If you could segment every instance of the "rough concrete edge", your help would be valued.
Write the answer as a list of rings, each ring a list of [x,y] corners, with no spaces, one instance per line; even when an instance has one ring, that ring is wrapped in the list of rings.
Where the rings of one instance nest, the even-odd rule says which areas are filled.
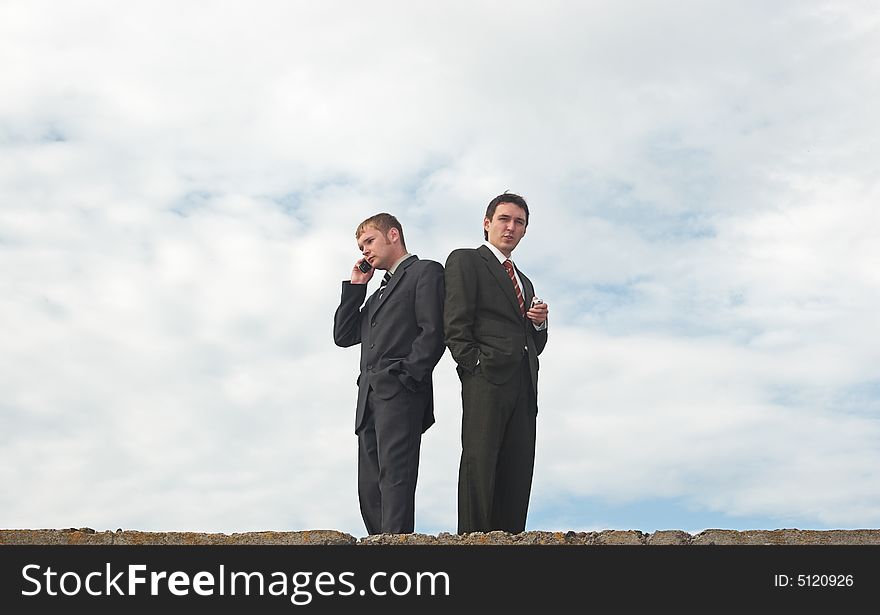
[[[789,529],[765,530],[747,530],[741,531],[717,529],[707,529],[693,536],[691,544],[699,546],[718,545],[722,546],[729,545],[827,545],[831,546],[860,545],[880,545],[880,530],[872,529],[838,530],[803,530],[793,528]]]
[[[649,534],[636,530],[605,530],[598,532],[530,531],[515,535],[500,531],[460,535],[443,532],[436,536],[424,534],[388,534],[356,538],[352,535],[334,530],[244,532],[231,534],[187,532],[144,532],[135,530],[99,531],[89,528],[63,529],[0,529],[0,545],[158,545],[163,546],[186,545],[340,545],[375,546],[498,546],[502,545],[525,546],[607,546],[636,545],[660,546],[789,545],[880,545],[880,530],[869,529],[847,530],[811,530],[789,529],[765,530],[737,530],[707,529],[695,535],[679,530],[659,530]]]
[[[360,539],[358,544],[362,546],[401,545],[471,546],[485,546],[508,545],[520,546],[543,545],[581,545],[592,544],[594,533],[531,531],[518,534],[512,534],[500,531],[485,532],[478,532],[461,535],[444,532],[436,536],[421,534],[383,535],[368,536]]]
[[[219,533],[177,532],[144,532],[135,530],[97,531],[90,528],[70,528],[65,529],[15,530],[0,530],[0,545],[107,545],[126,546],[130,545],[157,546],[248,545],[354,545],[358,540],[349,534],[333,530],[320,530],[285,532],[277,531],[264,531],[227,534]]]

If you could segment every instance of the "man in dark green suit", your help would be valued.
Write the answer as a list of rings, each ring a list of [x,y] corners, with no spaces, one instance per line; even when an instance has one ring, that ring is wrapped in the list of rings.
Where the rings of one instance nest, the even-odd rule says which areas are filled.
[[[462,387],[462,447],[458,491],[458,533],[499,530],[515,533],[524,532],[533,473],[536,432],[538,358],[547,343],[547,305],[536,298],[533,284],[510,260],[510,256],[526,232],[529,215],[528,205],[522,196],[505,192],[490,202],[484,218],[484,244],[476,249],[457,249],[449,255],[445,268],[445,296],[444,311],[445,341],[456,363]]]

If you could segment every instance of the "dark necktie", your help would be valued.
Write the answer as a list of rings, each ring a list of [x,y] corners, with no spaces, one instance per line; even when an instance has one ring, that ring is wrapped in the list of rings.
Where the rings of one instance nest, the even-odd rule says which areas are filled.
[[[386,270],[385,274],[381,283],[380,284],[378,297],[381,299],[387,285],[392,275],[390,271]]]
[[[522,293],[515,276],[513,265],[509,259],[504,261],[504,266],[513,285],[515,294],[517,298],[521,314],[521,315],[525,315],[524,300]]]

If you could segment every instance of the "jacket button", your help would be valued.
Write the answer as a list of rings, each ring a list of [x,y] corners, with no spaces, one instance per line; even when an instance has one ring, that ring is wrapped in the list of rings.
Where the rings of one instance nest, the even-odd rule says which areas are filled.
[[[366,366],[368,371],[372,371],[372,367],[374,367],[370,364],[369,364]]]

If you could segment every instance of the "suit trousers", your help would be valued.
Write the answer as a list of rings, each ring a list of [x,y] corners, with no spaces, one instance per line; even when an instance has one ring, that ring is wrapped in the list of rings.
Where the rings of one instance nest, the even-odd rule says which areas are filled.
[[[524,532],[534,466],[537,406],[531,382],[528,359],[524,357],[520,371],[507,383],[499,385],[488,382],[479,369],[473,375],[459,369],[462,386],[463,415],[462,422],[462,453],[459,474],[458,499],[458,534],[498,530],[516,533]]]
[[[387,533],[391,534],[410,533],[414,532],[415,496],[424,408],[430,402],[423,393],[414,393],[403,387],[400,392],[388,400],[380,399],[371,389],[368,393],[364,421],[358,433],[358,490],[361,513],[369,535]]]

